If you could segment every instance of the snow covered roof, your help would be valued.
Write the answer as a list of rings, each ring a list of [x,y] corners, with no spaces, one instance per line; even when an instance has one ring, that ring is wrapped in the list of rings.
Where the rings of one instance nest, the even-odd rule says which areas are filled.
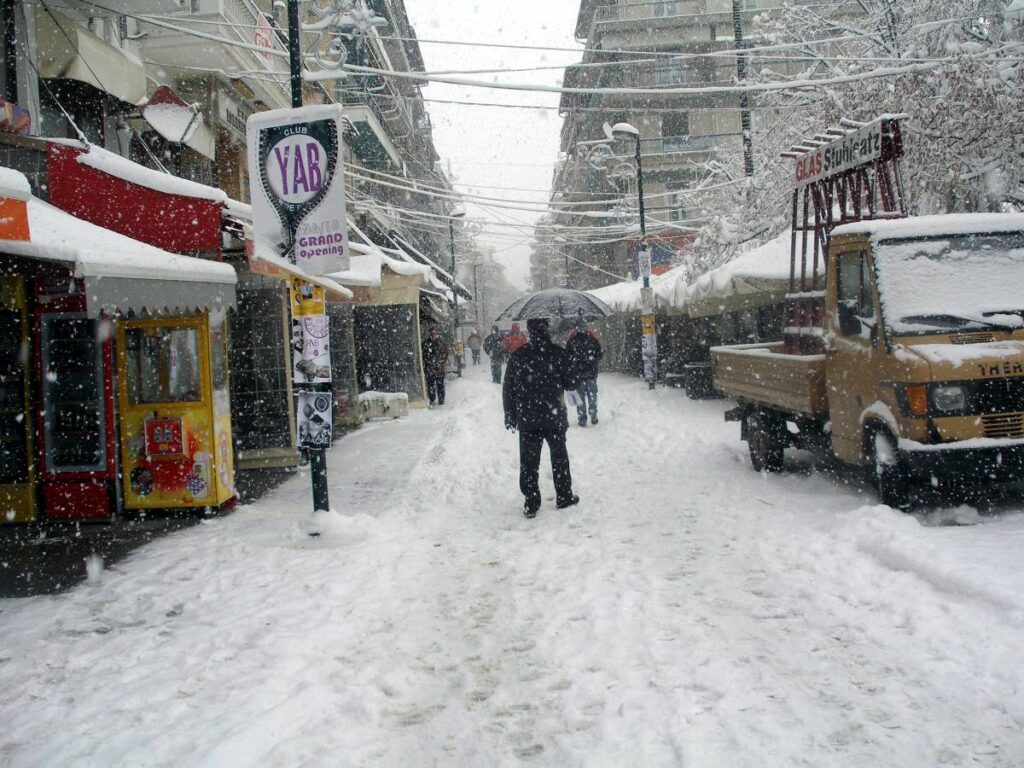
[[[791,236],[790,230],[786,230],[775,238],[702,275],[676,294],[673,306],[684,308],[690,316],[697,317],[773,303],[783,297],[789,288]]]
[[[832,230],[832,236],[852,234],[870,234],[873,240],[913,238],[986,232],[997,232],[1024,231],[1024,214],[998,213],[961,213],[920,216],[891,220],[880,220],[864,221],[841,225]]]
[[[28,181],[24,174],[12,169],[4,167],[0,167],[0,196],[18,200],[26,201],[31,198],[31,189]]]
[[[227,194],[221,189],[205,185],[148,168],[95,145],[85,145],[78,142],[65,140],[61,142],[84,150],[76,158],[78,162],[112,176],[163,193],[208,200],[218,203],[225,203],[228,199]]]
[[[350,270],[330,274],[329,278],[343,284],[357,286],[380,287],[382,283],[381,273],[384,266],[396,274],[408,276],[420,276],[426,280],[431,277],[431,269],[426,266],[393,258],[377,247],[350,241],[350,249],[354,252],[350,259]]]
[[[253,244],[253,258],[269,265],[284,273],[296,277],[323,288],[330,293],[343,299],[350,299],[354,296],[351,291],[330,278],[318,276],[310,276],[300,267],[278,254],[273,246],[258,236],[252,236]]]
[[[0,251],[37,260],[68,263],[76,277],[85,278],[88,315],[145,309],[155,313],[165,309],[222,308],[235,305],[235,270],[227,264],[172,253],[135,240],[79,219],[32,196],[27,203],[31,241],[0,240]]]

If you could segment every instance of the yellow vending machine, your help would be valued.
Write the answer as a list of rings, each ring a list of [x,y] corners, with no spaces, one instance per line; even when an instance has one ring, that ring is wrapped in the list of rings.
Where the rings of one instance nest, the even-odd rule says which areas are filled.
[[[226,347],[226,324],[224,312],[205,312],[192,315],[125,320],[118,327],[118,375],[124,502],[126,509],[219,508],[235,499],[234,475]]]
[[[36,520],[35,474],[32,429],[34,422],[30,405],[29,326],[27,313],[24,277],[4,275],[0,277],[0,524],[28,522]]]

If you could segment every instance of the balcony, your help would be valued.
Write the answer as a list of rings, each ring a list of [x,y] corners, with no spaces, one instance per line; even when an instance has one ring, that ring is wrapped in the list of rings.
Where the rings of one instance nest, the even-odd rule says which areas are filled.
[[[144,56],[149,63],[173,69],[180,68],[187,72],[202,71],[212,74],[222,71],[227,73],[256,71],[259,76],[241,78],[256,94],[256,98],[272,108],[290,107],[287,48],[279,33],[251,0],[190,0],[186,7],[162,16],[161,20],[204,35],[213,35],[225,39],[272,49],[274,53],[218,44],[208,39],[143,21],[140,25],[147,35],[139,41]]]
[[[699,25],[727,25],[731,34],[732,0],[645,0],[640,2],[619,2],[595,6],[589,4],[582,8],[577,23],[576,35],[578,39],[588,39],[593,41],[598,37],[611,33],[635,37],[638,32],[647,40],[646,47],[651,47],[659,33],[666,30],[666,41],[678,42],[678,28]],[[746,17],[752,15],[756,9],[778,4],[762,0],[741,0],[741,9]]]

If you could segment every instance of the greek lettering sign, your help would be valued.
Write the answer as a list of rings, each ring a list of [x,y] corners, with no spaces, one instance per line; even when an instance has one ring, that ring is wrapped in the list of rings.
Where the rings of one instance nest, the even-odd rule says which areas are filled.
[[[864,126],[858,130],[807,153],[796,160],[796,182],[799,187],[873,161],[881,157],[883,152],[883,121],[879,120]]]
[[[342,134],[340,105],[321,105],[287,110],[274,110],[251,115],[247,121],[247,133],[254,234],[277,246],[280,252],[311,275],[327,274],[348,269],[349,257],[343,176],[341,165]]]

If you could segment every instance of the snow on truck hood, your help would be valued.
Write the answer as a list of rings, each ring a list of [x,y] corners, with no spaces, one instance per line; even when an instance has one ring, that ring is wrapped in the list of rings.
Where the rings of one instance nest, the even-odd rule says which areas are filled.
[[[982,375],[1024,375],[1024,339],[1021,340],[1004,340],[973,344],[931,343],[909,344],[904,342],[896,348],[901,348],[932,365],[948,365],[954,368],[959,368],[974,365],[983,366],[992,372]]]

